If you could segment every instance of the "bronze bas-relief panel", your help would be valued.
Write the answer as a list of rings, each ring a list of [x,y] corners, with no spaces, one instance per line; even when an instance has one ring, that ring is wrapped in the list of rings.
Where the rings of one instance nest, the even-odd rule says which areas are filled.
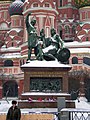
[[[24,90],[25,92],[29,92],[30,90],[30,79],[36,77],[38,78],[39,77],[45,78],[43,77],[51,78],[55,77],[62,78],[62,90],[63,92],[67,92],[68,90],[68,72],[66,71],[55,71],[55,73],[53,68],[53,71],[31,71],[31,70],[29,71],[25,71],[24,74]]]

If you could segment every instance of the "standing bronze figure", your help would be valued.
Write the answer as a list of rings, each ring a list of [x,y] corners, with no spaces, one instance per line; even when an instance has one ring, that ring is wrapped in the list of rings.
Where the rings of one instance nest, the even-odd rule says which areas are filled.
[[[28,34],[28,60],[31,60],[31,56],[32,50],[34,47],[34,52],[37,59],[38,54],[37,56],[38,53],[36,52],[39,51],[39,55],[41,58],[43,56],[40,56],[42,53],[40,52],[42,52],[39,45],[38,38],[39,38],[37,34],[35,26],[36,22],[36,19],[33,18],[29,24],[29,15],[30,17],[31,13],[29,13],[26,18],[26,26]]]
[[[26,26],[28,34],[28,60],[30,60],[31,56],[32,48],[35,48],[37,44],[37,35],[35,27],[34,27],[36,23],[36,20],[34,19],[33,18],[29,24],[29,15],[30,17],[31,13],[29,13],[26,18]]]

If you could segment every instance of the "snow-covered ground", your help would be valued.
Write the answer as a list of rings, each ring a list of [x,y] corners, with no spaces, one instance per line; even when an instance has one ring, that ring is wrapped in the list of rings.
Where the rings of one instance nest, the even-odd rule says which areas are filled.
[[[86,98],[81,97],[80,99],[79,97],[79,103],[77,99],[75,102],[76,108],[81,109],[89,109],[90,111],[90,103],[88,102],[87,102]]]
[[[26,109],[21,109],[21,112],[24,113],[28,113],[33,112],[37,113],[46,112],[57,112],[57,108],[36,108],[28,109],[24,108]],[[83,98],[78,99],[80,100],[78,103],[78,100],[75,100],[75,105],[77,109],[89,109],[90,111],[90,103],[85,100],[87,99]],[[7,113],[8,110],[11,105],[12,99],[8,100],[9,102],[9,103],[4,99],[2,100],[0,100],[0,113]],[[16,100],[17,100],[17,99],[16,98]]]
[[[21,109],[21,111],[22,113],[41,113],[41,112],[57,112],[57,108],[31,108],[31,109],[27,109],[26,107],[25,109]],[[10,106],[13,105],[11,104],[12,100],[8,100],[8,102],[6,100],[0,100],[0,113],[7,113],[7,112]],[[10,102],[8,103],[8,102]]]

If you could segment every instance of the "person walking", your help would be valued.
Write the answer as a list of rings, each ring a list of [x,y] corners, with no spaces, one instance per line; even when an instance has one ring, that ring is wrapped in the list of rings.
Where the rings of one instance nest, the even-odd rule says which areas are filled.
[[[19,107],[18,109],[17,102],[18,101],[13,100],[12,103],[12,105],[9,109],[6,116],[6,120],[20,120],[21,116],[21,111]]]

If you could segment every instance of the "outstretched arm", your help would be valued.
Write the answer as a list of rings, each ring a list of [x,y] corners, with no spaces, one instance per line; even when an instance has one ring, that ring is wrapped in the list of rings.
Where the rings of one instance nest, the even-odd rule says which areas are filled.
[[[29,17],[31,14],[30,12],[26,17],[26,21],[25,21],[27,29],[29,26]]]

